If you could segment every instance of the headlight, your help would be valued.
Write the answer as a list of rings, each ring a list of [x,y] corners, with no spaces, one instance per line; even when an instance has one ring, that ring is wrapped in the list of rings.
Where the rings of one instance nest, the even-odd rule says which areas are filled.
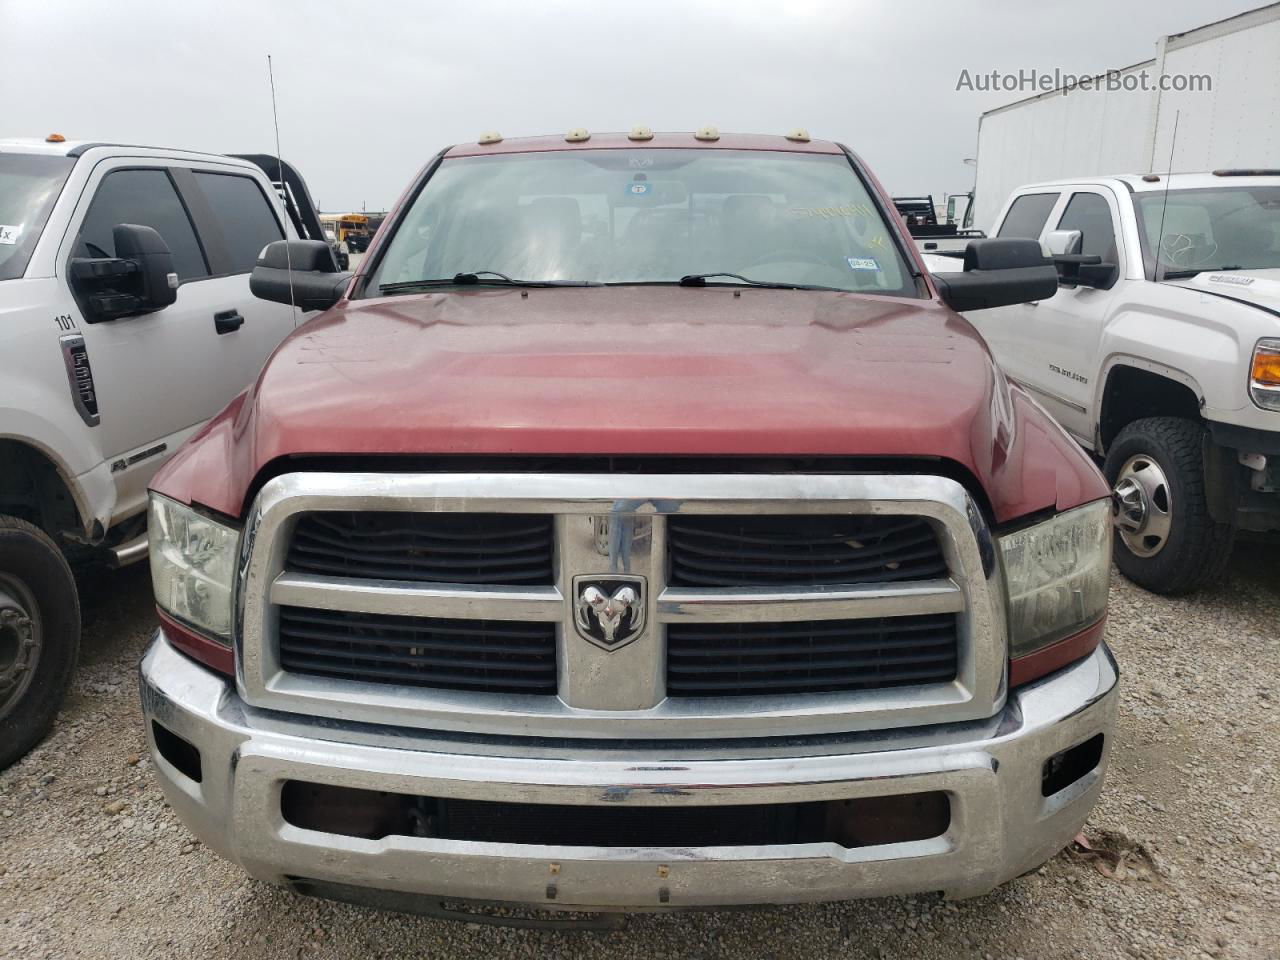
[[[232,606],[231,591],[238,548],[239,532],[165,497],[151,493],[149,518],[150,562],[157,605],[174,617],[225,643],[230,643]]]
[[[1280,339],[1261,339],[1256,346],[1252,360],[1250,384],[1250,393],[1255,404],[1265,409],[1280,411]]]
[[[1010,656],[1016,659],[1065,638],[1097,622],[1105,612],[1108,596],[1112,542],[1110,502],[1099,501],[1064,512],[1052,518],[1000,538],[1000,549],[1008,593]]]

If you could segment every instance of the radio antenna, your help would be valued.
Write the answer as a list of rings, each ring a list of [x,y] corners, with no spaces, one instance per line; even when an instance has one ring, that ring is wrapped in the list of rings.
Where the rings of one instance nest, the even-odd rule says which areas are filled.
[[[1155,282],[1161,282],[1164,278],[1165,270],[1162,265],[1164,227],[1174,155],[1176,137],[1180,115],[1180,109],[1175,114],[1175,121],[1172,133],[1168,169],[1165,179],[1161,214],[1155,262]]]
[[[288,187],[283,174],[283,164],[280,143],[280,137],[273,69],[272,58],[269,53],[267,56],[276,152],[277,166],[277,181],[280,185],[280,190],[287,191]],[[298,322],[297,309],[293,286],[291,254],[288,242],[286,237],[286,257],[287,277],[289,286],[291,307],[293,311],[293,321],[295,328]]]

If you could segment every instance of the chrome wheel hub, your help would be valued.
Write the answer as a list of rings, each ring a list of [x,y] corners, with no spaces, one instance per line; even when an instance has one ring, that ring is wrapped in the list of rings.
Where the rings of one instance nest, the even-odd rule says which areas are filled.
[[[41,631],[35,614],[36,606],[30,592],[20,582],[0,576],[0,719],[6,717],[22,698],[33,680],[41,649]]]
[[[1165,546],[1171,530],[1172,512],[1172,499],[1169,483],[1162,469],[1152,457],[1137,454],[1125,462],[1113,488],[1113,522],[1128,550],[1136,556],[1145,558],[1155,556]]]

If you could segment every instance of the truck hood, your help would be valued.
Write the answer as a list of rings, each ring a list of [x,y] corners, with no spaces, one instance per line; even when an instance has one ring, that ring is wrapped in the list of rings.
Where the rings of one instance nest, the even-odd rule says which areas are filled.
[[[999,519],[1080,503],[1106,494],[1091,462],[1023,393],[1009,388],[973,327],[937,302],[821,292],[662,287],[483,289],[345,302],[303,326],[280,346],[252,388],[171,461],[154,484],[162,493],[238,516],[267,465],[302,456],[589,456],[611,455],[908,457],[946,460],[961,466],[982,485]]]
[[[1198,290],[1207,293],[1230,298],[1280,314],[1280,269],[1270,268],[1217,272],[1207,271],[1185,279],[1165,281],[1172,284]]]

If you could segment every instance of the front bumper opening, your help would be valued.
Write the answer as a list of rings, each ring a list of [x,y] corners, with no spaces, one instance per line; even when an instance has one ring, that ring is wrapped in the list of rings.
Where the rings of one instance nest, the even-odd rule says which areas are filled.
[[[418,796],[289,780],[281,791],[281,812],[286,822],[302,829],[374,840],[392,836],[428,837],[464,841],[576,847],[703,847],[778,845],[829,842],[849,849],[930,839],[945,834],[951,823],[950,795],[942,791],[799,803],[699,806],[680,803],[669,806],[625,805],[625,794],[619,792],[616,802],[596,805],[565,805],[486,801]]]
[[[1043,764],[1041,785],[1042,795],[1047,798],[1075,783],[1097,768],[1103,756],[1104,735],[1100,733],[1089,739],[1066,750],[1053,755]]]
[[[153,720],[151,726],[157,752],[179,772],[196,783],[201,783],[203,779],[202,761],[200,751],[194,744]]]

